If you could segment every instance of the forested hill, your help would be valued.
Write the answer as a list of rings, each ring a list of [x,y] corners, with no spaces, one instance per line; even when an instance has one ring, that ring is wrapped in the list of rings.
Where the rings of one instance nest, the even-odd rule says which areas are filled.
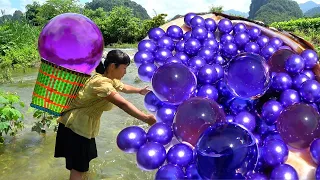
[[[85,4],[85,7],[89,9],[95,10],[101,7],[105,10],[103,11],[110,12],[114,7],[119,6],[124,6],[132,9],[133,11],[134,16],[138,18],[143,20],[146,19],[150,19],[150,17],[147,12],[145,8],[133,1],[129,0],[92,0],[92,1]]]

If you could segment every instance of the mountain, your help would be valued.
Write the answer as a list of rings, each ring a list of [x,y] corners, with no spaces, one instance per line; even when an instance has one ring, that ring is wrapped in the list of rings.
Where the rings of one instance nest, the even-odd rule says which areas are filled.
[[[320,15],[320,4],[319,6],[311,9],[304,13],[305,16],[309,17],[313,17],[317,15],[317,16]]]
[[[299,4],[300,8],[302,11],[304,13],[311,9],[319,6],[320,5],[312,1],[307,1],[307,2]]]
[[[223,13],[231,15],[241,16],[247,18],[249,14],[247,12],[243,12],[232,9],[228,10],[227,10],[223,12]]]

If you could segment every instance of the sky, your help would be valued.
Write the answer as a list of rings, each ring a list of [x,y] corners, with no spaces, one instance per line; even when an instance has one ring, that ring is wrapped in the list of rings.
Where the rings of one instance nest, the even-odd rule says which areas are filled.
[[[132,0],[143,6],[147,11],[151,18],[157,14],[164,13],[168,14],[167,18],[171,18],[178,14],[182,15],[191,12],[203,12],[208,11],[210,6],[214,5],[215,6],[223,6],[224,10],[234,9],[243,12],[249,12],[249,7],[251,3],[251,0]],[[25,13],[25,7],[27,4],[31,4],[33,0],[0,0],[0,9],[5,9],[5,14],[12,14],[16,10],[20,10]],[[304,3],[310,0],[295,0],[299,3]],[[79,0],[83,4],[92,0]],[[317,3],[320,4],[320,0],[312,0]],[[41,3],[46,1],[44,0],[36,0]]]

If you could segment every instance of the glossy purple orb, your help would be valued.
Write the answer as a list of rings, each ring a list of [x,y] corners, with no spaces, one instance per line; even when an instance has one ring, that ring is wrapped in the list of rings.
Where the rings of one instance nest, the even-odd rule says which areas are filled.
[[[292,74],[297,74],[304,70],[305,65],[305,61],[304,60],[301,56],[294,54],[289,57],[285,63],[285,67],[286,71]]]
[[[217,28],[217,25],[215,21],[211,18],[206,18],[205,21],[205,26],[207,30],[211,32],[215,32]]]
[[[137,67],[138,67],[142,64],[150,63],[154,63],[154,56],[152,52],[144,51],[138,51],[134,56],[134,61]]]
[[[80,14],[70,13],[65,13],[57,16],[50,20],[46,26],[42,30],[38,39],[38,50],[40,54],[41,58],[47,61],[70,70],[90,75],[93,70],[97,67],[101,60],[102,55],[104,46],[104,42],[102,34],[97,25],[92,21],[88,18]]]
[[[152,63],[145,63],[147,64],[142,64],[138,69],[138,75],[141,80],[146,82],[150,82],[153,75],[157,68],[157,66]]]
[[[300,74],[296,76],[293,78],[293,88],[297,90],[299,90],[302,84],[306,81],[310,79],[307,75],[303,74]]]
[[[199,88],[198,89],[197,93],[197,97],[200,97],[212,99],[212,100],[217,101],[218,97],[219,96],[218,91],[214,86],[210,85],[204,85]]]
[[[161,180],[180,179],[184,179],[184,173],[181,167],[180,167],[176,165],[170,164],[166,164],[159,169],[155,175],[155,180]]]
[[[173,40],[176,41],[180,41],[178,40],[182,39],[183,35],[183,31],[182,30],[179,26],[175,25],[170,25],[172,26],[168,27],[167,32],[166,32],[169,37]]]
[[[223,19],[221,19],[218,23],[218,28],[220,32],[225,33],[230,33],[233,29],[233,25],[231,21],[229,19],[225,18]]]
[[[186,41],[184,46],[185,48],[185,53],[188,53],[186,54],[193,56],[191,55],[196,55],[201,47],[201,45],[200,41],[195,38],[191,38],[193,37],[190,38]]]
[[[191,27],[191,19],[197,15],[194,13],[190,13],[192,12],[188,13],[184,16],[184,23],[187,25],[185,26]]]
[[[262,154],[263,159],[264,157],[264,162],[268,165],[273,167],[284,163],[288,158],[289,151],[287,146],[283,141],[276,139],[272,139],[264,143]]]
[[[245,24],[241,23],[238,23],[234,25],[233,30],[234,33],[245,32],[247,31],[247,28]]]
[[[282,91],[288,89],[292,87],[292,78],[286,73],[278,73],[273,77],[272,88],[275,89],[277,91]]]
[[[127,153],[133,153],[137,152],[140,147],[146,143],[147,139],[145,131],[141,128],[137,126],[130,126],[120,131],[120,132],[117,137],[117,146],[123,151]]]
[[[257,27],[254,27],[250,28],[248,33],[250,37],[251,40],[255,40],[258,39],[261,33],[261,29]]]
[[[286,144],[296,149],[304,149],[309,147],[311,143],[315,138],[320,137],[320,116],[316,109],[309,105],[303,103],[299,103],[290,106],[283,110],[280,115],[277,122],[277,129]]]
[[[157,41],[162,37],[165,35],[165,31],[163,29],[157,27],[150,29],[148,32],[148,37],[153,40],[156,41]]]
[[[300,54],[303,59],[304,57],[305,63],[305,68],[310,69],[314,67],[317,64],[318,60],[318,56],[317,54],[314,50],[308,49],[306,50],[305,50]]]
[[[283,109],[282,105],[277,101],[274,100],[270,100],[265,103],[264,104],[262,108],[262,114],[261,112],[262,117],[268,125],[273,125],[276,121],[280,114]]]
[[[162,48],[167,49],[171,51],[173,51],[175,46],[174,42],[173,41],[170,37],[166,36],[164,36],[157,41],[158,48]],[[154,51],[153,49],[152,53]]]
[[[250,113],[246,111],[243,111],[241,112],[235,116],[234,121],[236,123],[242,125],[248,130],[252,132],[255,128],[256,127],[256,123],[255,116],[254,116]]]
[[[138,44],[138,50],[141,51],[146,51],[153,52],[155,51],[157,47],[155,42],[153,40],[149,39],[147,39],[140,41]]]
[[[147,133],[147,140],[150,142],[156,142],[161,144],[164,145],[168,144],[172,139],[173,135],[173,132],[170,125],[165,124],[160,122],[161,123],[157,123],[151,126]]]
[[[320,98],[320,83],[318,81],[314,80],[307,80],[302,84],[300,88],[300,92],[301,98],[305,101],[310,103],[317,102]]]
[[[256,41],[258,45],[262,48],[266,45],[267,45],[269,41],[269,37],[268,37],[264,35],[263,35],[259,37],[258,37],[257,41]]]
[[[249,52],[259,54],[260,50],[260,48],[258,44],[254,42],[248,42],[245,46],[244,50],[245,52]]]
[[[320,139],[318,139],[320,138],[316,139],[311,143],[310,150],[311,155],[313,160],[316,164],[320,165]]]
[[[287,164],[283,164],[276,166],[272,171],[270,176],[270,180],[288,179],[293,180],[298,180],[299,178],[296,170],[291,166]],[[289,177],[291,178],[288,178]]]
[[[203,18],[200,16],[197,15],[193,17],[190,22],[192,29],[195,27],[205,27],[205,22],[204,18]]]
[[[300,97],[299,93],[295,90],[291,89],[287,89],[285,90],[281,93],[280,98],[279,100],[281,104],[282,104],[284,108],[289,106],[300,102]]]
[[[144,170],[153,170],[158,168],[165,162],[166,156],[166,151],[164,147],[164,146],[159,143],[153,142],[147,142],[147,143],[142,146],[141,146],[136,155],[136,160],[139,167]]]
[[[185,167],[192,162],[193,158],[193,151],[188,145],[181,143],[177,144],[176,144],[170,148],[167,154],[167,162],[171,164],[175,164],[181,167]]]

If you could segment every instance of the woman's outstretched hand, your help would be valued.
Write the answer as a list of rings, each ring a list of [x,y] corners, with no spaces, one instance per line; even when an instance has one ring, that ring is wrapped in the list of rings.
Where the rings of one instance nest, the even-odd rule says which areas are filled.
[[[156,119],[154,115],[147,115],[146,123],[150,125],[151,126],[156,123]]]
[[[145,95],[150,91],[152,90],[148,87],[150,86],[147,86],[145,87],[141,89],[140,88],[139,94],[144,95]]]

